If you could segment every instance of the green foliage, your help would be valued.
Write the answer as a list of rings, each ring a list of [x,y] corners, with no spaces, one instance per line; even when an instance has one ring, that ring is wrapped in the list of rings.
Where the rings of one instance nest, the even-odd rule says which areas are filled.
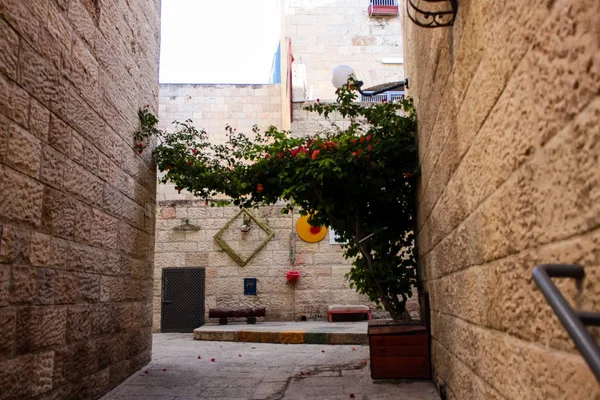
[[[329,129],[302,137],[271,127],[264,133],[254,128],[252,138],[227,126],[227,143],[220,145],[209,144],[205,131],[198,131],[189,120],[183,123],[176,123],[175,133],[166,133],[155,129],[156,118],[145,110],[139,111],[143,129],[135,135],[142,142],[156,135],[161,141],[153,153],[160,171],[166,172],[161,182],[173,182],[177,188],[191,191],[194,195],[208,199],[219,193],[227,195],[236,206],[245,207],[273,204],[280,200],[289,201],[284,213],[294,206],[299,207],[303,215],[310,215],[310,224],[331,226],[348,244],[343,245],[346,257],[353,259],[353,267],[347,276],[352,286],[389,311],[394,319],[407,319],[405,305],[416,282],[416,252],[414,244],[415,206],[415,176],[418,171],[418,154],[416,144],[416,123],[412,101],[407,99],[392,103],[378,103],[365,106],[355,102],[356,94],[349,86],[339,90],[337,102],[329,104],[316,103],[306,108],[329,119],[333,113],[344,118],[344,129],[333,123]]]

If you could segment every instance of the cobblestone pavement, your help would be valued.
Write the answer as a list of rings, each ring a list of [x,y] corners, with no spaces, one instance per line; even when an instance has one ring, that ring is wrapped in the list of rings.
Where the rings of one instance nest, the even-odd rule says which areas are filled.
[[[375,383],[370,379],[368,346],[334,345],[276,344],[194,341],[191,334],[153,334],[153,359],[151,363],[105,396],[103,400],[127,399],[132,400],[144,400],[239,399],[291,400],[302,399],[344,399],[353,398],[367,400],[439,400],[433,384],[429,382],[397,382],[389,381]]]

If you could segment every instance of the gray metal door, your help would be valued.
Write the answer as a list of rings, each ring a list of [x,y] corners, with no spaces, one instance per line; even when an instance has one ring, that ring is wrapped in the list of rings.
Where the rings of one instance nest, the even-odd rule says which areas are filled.
[[[204,324],[205,304],[205,268],[164,268],[162,272],[162,294],[161,317],[161,332],[193,332],[194,329]]]

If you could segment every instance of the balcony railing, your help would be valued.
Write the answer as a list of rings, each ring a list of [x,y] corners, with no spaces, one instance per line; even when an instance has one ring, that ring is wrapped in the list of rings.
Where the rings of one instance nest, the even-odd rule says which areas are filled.
[[[371,96],[367,96],[361,95],[360,101],[363,102],[373,103],[380,102],[391,102],[391,101],[403,99],[405,95],[405,91],[391,91],[388,92]],[[367,91],[364,93],[369,94]]]
[[[398,0],[370,0],[370,4],[368,10],[369,16],[393,16],[398,15],[399,8],[398,7]]]

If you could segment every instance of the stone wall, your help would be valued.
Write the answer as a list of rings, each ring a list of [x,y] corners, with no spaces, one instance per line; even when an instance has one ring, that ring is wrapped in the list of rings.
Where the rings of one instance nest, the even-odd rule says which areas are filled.
[[[368,17],[369,1],[355,0],[328,0],[324,1],[304,0],[286,0],[284,10],[285,15],[284,34],[291,39],[295,66],[303,65],[306,71],[306,100],[325,99],[335,99],[335,89],[331,83],[331,71],[338,65],[347,64],[353,67],[358,78],[364,81],[367,87],[389,82],[401,81],[405,78],[403,64],[382,64],[382,58],[403,58],[401,19],[397,17]]]
[[[600,30],[600,2],[593,0],[486,1],[459,1],[459,12],[453,28],[421,29],[405,19],[407,75],[411,82],[410,94],[415,98],[419,124],[419,142],[422,176],[419,192],[418,239],[421,272],[431,297],[434,372],[436,383],[447,382],[450,399],[583,399],[600,398],[600,387],[532,279],[532,268],[542,263],[579,263],[585,267],[587,277],[579,289],[572,280],[556,280],[575,309],[600,311]]]
[[[160,330],[160,310],[162,275],[162,268],[173,267],[206,267],[206,315],[209,308],[222,307],[263,306],[267,308],[267,320],[294,320],[303,314],[310,320],[327,318],[327,306],[331,304],[364,304],[372,306],[375,318],[387,314],[376,310],[367,298],[350,289],[344,277],[350,267],[350,262],[343,258],[340,244],[330,244],[329,236],[317,243],[306,243],[297,237],[294,266],[290,261],[290,234],[295,231],[295,223],[298,218],[297,211],[294,216],[281,214],[281,206],[264,207],[252,212],[274,230],[275,236],[243,267],[238,266],[228,254],[222,251],[213,237],[233,217],[240,211],[237,207],[206,207],[204,200],[159,201],[157,227],[155,266],[154,307],[154,330]],[[240,217],[227,232],[225,240],[239,251],[249,255],[262,239],[258,226],[252,222],[250,232],[241,233],[239,227],[243,221]],[[243,295],[245,277],[257,278],[258,296]],[[301,276],[297,285],[287,285],[286,272],[291,269],[300,271]],[[183,232],[172,229],[186,221],[201,228],[198,232]],[[416,311],[416,304],[411,302],[411,310]]]
[[[225,129],[227,124],[241,132],[251,135],[253,125],[257,124],[262,131],[273,125],[277,127],[281,126],[281,90],[280,85],[263,85],[259,84],[245,85],[183,84],[162,84],[160,87],[159,104],[160,129],[172,130],[174,120],[182,122],[190,118],[196,128],[205,130],[212,144],[222,144],[226,142]],[[190,192],[183,192],[179,193],[175,190],[174,185],[162,185],[158,186],[158,200],[194,199]]]
[[[156,177],[148,168],[148,154],[139,155],[133,148],[132,135],[138,125],[136,110],[145,103],[157,108],[160,1],[127,2],[123,0],[1,0],[0,8],[0,399],[99,398],[149,361],[151,348],[153,239]]]

